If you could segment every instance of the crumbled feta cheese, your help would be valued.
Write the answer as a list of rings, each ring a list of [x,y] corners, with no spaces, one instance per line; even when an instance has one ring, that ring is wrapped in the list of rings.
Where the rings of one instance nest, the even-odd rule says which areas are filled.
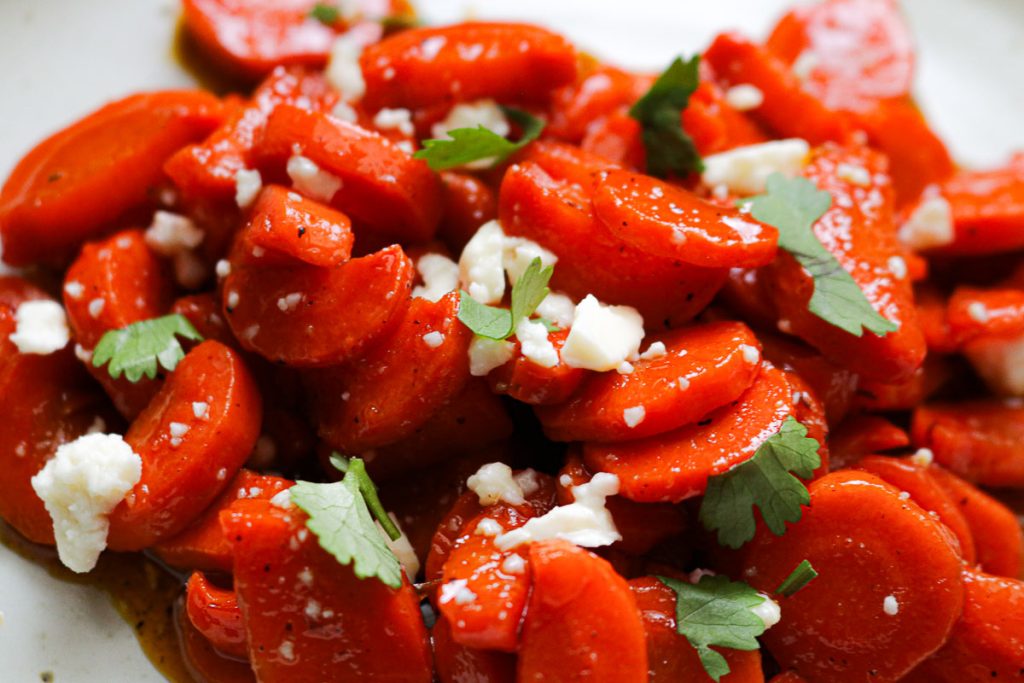
[[[492,220],[480,227],[464,248],[459,260],[460,280],[472,298],[483,304],[495,304],[502,300],[505,290],[505,275],[503,265],[503,252],[506,237],[501,225],[497,220]]]
[[[887,267],[894,277],[901,280],[907,277],[908,271],[907,263],[903,257],[894,255],[887,260]]]
[[[84,293],[85,287],[79,281],[68,281],[64,287],[64,291],[71,299],[77,300],[81,298]]]
[[[538,478],[538,474],[536,470],[528,468],[516,474],[514,478],[517,483],[523,492],[524,496],[528,496],[540,490],[541,484]]]
[[[62,562],[76,573],[87,572],[94,568],[100,554],[106,546],[110,514],[141,479],[143,461],[118,434],[87,434],[58,448],[55,455],[31,481],[33,489],[43,502],[53,521],[58,552]]]
[[[330,202],[334,195],[343,185],[341,179],[328,172],[324,171],[313,161],[301,155],[293,155],[287,162],[286,171],[292,182],[295,189],[309,197],[324,202]]]
[[[151,224],[147,229],[144,235],[145,243],[155,252],[164,256],[171,257],[196,248],[203,241],[205,234],[189,218],[176,214],[164,211],[156,211]]]
[[[914,454],[909,457],[909,461],[913,464],[922,467],[929,467],[933,462],[934,458],[934,454],[930,448],[919,448]]]
[[[432,331],[421,336],[423,341],[429,348],[437,348],[443,344],[445,338],[444,334],[438,331]]]
[[[358,115],[354,108],[351,105],[344,101],[339,101],[333,108],[331,112],[332,116],[338,119],[346,122],[355,124],[358,123]]]
[[[845,163],[840,163],[836,169],[836,175],[839,179],[861,187],[868,187],[871,183],[871,176],[868,170],[861,166]]]
[[[424,283],[415,287],[412,294],[415,297],[421,297],[435,302],[459,287],[459,265],[444,255],[433,253],[426,253],[417,262],[417,269]]]
[[[501,571],[506,574],[514,576],[517,575],[521,575],[525,572],[526,562],[519,554],[511,554],[502,562]]]
[[[967,308],[967,312],[970,318],[976,322],[983,324],[987,323],[990,319],[990,315],[988,310],[984,303],[976,301],[969,304]]]
[[[642,316],[634,308],[626,306],[607,306],[601,303],[592,295],[588,295],[576,306],[572,325],[561,352],[562,359],[568,366],[599,371],[607,371],[617,368],[623,361],[637,357],[644,333]]]
[[[640,360],[651,360],[663,357],[667,354],[667,349],[664,343],[660,341],[656,341],[651,344],[646,351],[640,354]]]
[[[705,157],[704,161],[705,169],[702,176],[704,184],[710,187],[725,186],[731,193],[747,196],[765,192],[767,178],[776,171],[788,176],[795,176],[803,168],[810,151],[810,146],[804,139],[791,138],[741,147]]]
[[[886,615],[893,616],[897,615],[899,611],[899,605],[895,596],[891,595],[886,595],[883,601],[883,610]]]
[[[467,579],[456,579],[446,583],[441,586],[439,601],[440,605],[444,605],[454,601],[458,605],[463,605],[471,603],[477,599],[477,595],[467,587]]]
[[[520,343],[520,349],[523,356],[530,361],[542,367],[548,368],[555,367],[559,361],[559,355],[553,344],[549,339],[547,330],[542,323],[534,322],[524,318],[518,324],[516,328],[516,336]]]
[[[494,369],[503,365],[513,358],[515,354],[515,344],[505,340],[495,340],[476,336],[470,344],[468,352],[471,376],[479,377],[486,376]]]
[[[565,329],[569,327],[572,323],[576,304],[566,295],[550,292],[542,301],[535,310],[536,314],[554,323],[560,328]]]
[[[290,493],[290,488],[281,491],[276,494],[270,499],[270,503],[275,506],[284,509],[288,509],[292,507],[292,503]]]
[[[794,62],[791,68],[792,73],[800,80],[807,80],[812,74],[817,67],[820,61],[817,55],[813,52],[809,50],[804,50],[797,58]]]
[[[469,103],[457,104],[450,111],[445,119],[434,124],[431,131],[434,138],[445,138],[450,130],[464,128],[476,128],[481,126],[504,138],[510,133],[510,126],[500,106],[493,100],[486,99]]]
[[[278,653],[284,661],[291,662],[295,660],[294,643],[289,640],[285,640],[278,646]]]
[[[375,116],[373,120],[374,126],[381,130],[397,130],[406,136],[411,136],[415,133],[410,110],[403,108],[382,108]]]
[[[92,318],[98,318],[101,314],[105,306],[105,299],[101,298],[94,298],[88,303],[87,310]]]
[[[954,230],[951,207],[948,201],[940,195],[935,195],[921,202],[916,208],[905,223],[900,228],[898,234],[900,240],[910,248],[916,251],[929,249],[944,246],[950,244],[954,241]]]
[[[221,259],[216,262],[215,269],[216,275],[220,278],[226,278],[231,272],[231,263],[225,259]]]
[[[262,190],[262,178],[259,170],[241,169],[236,172],[235,179],[235,196],[236,204],[241,208],[248,208],[253,202]]]
[[[899,500],[905,501],[909,499],[910,497],[910,493],[906,491],[901,491],[898,496]]]
[[[966,356],[979,375],[995,393],[1012,396],[1024,396],[1024,334],[1007,338],[996,337],[986,338],[968,346],[964,351]]]
[[[520,485],[513,476],[511,468],[504,463],[496,462],[483,465],[472,475],[467,480],[467,487],[477,495],[481,505],[490,506],[501,500],[512,505],[519,505],[525,502],[523,491]]]
[[[278,309],[282,312],[290,312],[295,310],[301,303],[304,295],[300,292],[294,292],[279,298],[276,303]]]
[[[196,419],[206,419],[209,415],[209,403],[205,402],[193,402],[192,404],[193,414]]]
[[[762,603],[750,609],[762,621],[766,630],[777,624],[781,619],[781,609],[779,604],[768,595],[763,593],[758,593],[764,600]]]
[[[764,103],[764,95],[762,91],[754,85],[748,84],[738,84],[731,87],[726,91],[725,98],[728,105],[735,110],[740,111],[750,111],[758,108]]]
[[[617,476],[609,473],[596,473],[589,483],[571,487],[574,503],[556,507],[541,517],[532,518],[524,525],[499,536],[495,539],[495,546],[503,551],[526,543],[559,537],[582,547],[598,547],[610,545],[622,538],[615,525],[611,515],[605,507],[607,497],[617,494],[619,490],[619,480]]]
[[[65,310],[58,302],[50,300],[34,300],[21,303],[16,310],[15,315],[16,329],[8,338],[15,345],[20,353],[46,355],[64,348],[71,339]]]
[[[332,42],[328,64],[324,73],[328,83],[341,93],[343,100],[349,102],[360,99],[364,94],[366,89],[365,82],[359,60],[361,54],[365,46],[365,42],[356,33],[352,32],[341,35]]]
[[[537,243],[527,239],[518,237],[506,237],[504,242],[503,259],[503,266],[508,276],[509,281],[514,284],[524,273],[535,258],[541,258],[542,267],[553,266],[557,263],[557,256]]]
[[[477,525],[473,533],[477,535],[489,536],[493,537],[502,534],[504,530],[501,524],[495,520],[490,518],[483,518]]]
[[[617,372],[622,375],[631,374],[635,371],[635,366],[628,361],[623,361],[616,369]]]
[[[423,59],[427,61],[433,61],[447,42],[446,36],[433,36],[421,42],[419,46],[420,53]]]
[[[756,364],[760,362],[760,351],[756,347],[742,343],[739,348],[746,363],[752,364]]]
[[[644,406],[637,406],[628,408],[623,411],[623,419],[628,428],[634,428],[641,423],[645,419],[646,413]]]

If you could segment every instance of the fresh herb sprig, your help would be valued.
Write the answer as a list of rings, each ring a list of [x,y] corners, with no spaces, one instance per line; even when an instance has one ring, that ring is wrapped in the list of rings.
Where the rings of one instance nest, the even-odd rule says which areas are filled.
[[[162,317],[140,321],[119,329],[106,331],[92,353],[92,365],[98,369],[109,362],[108,371],[112,379],[118,379],[122,374],[131,382],[137,382],[144,376],[152,379],[156,377],[159,365],[169,372],[174,370],[185,354],[177,337],[195,341],[202,341],[203,337],[185,317],[179,314],[173,314]]]
[[[632,106],[628,114],[641,125],[641,139],[646,152],[647,172],[652,175],[662,177],[672,174],[681,176],[703,170],[703,162],[694,142],[682,127],[682,113],[687,108],[690,98],[699,85],[699,56],[694,56],[687,62],[678,56],[659,77],[645,95]]]
[[[461,128],[450,130],[447,138],[430,139],[422,141],[422,148],[414,154],[415,158],[425,160],[432,170],[438,171],[462,166],[482,160],[493,160],[492,166],[500,163],[511,155],[539,137],[545,126],[545,122],[524,111],[509,107],[501,107],[505,116],[521,128],[520,140],[514,142],[505,138],[482,126],[475,128]]]
[[[475,301],[466,291],[460,291],[459,320],[473,331],[476,335],[496,340],[503,340],[512,335],[520,321],[531,316],[550,291],[548,284],[553,273],[553,266],[544,267],[540,258],[536,256],[512,287],[510,309],[485,305]]]

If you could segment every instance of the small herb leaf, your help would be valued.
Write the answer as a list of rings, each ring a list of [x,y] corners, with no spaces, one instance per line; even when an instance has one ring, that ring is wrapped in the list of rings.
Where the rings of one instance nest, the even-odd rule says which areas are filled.
[[[317,3],[310,11],[309,16],[326,25],[331,26],[337,23],[340,17],[340,12],[337,6],[321,3]]]
[[[466,292],[460,290],[460,305],[458,318],[478,336],[496,340],[503,340],[512,335],[520,321],[531,316],[550,291],[548,285],[553,273],[553,266],[543,267],[541,258],[535,257],[512,288],[510,309],[484,305],[476,301]]]
[[[185,317],[179,314],[172,314],[158,318],[140,321],[119,329],[106,332],[93,351],[92,364],[98,368],[109,362],[108,371],[112,378],[117,379],[123,374],[132,383],[139,381],[144,375],[151,379],[156,377],[158,365],[168,371],[173,371],[185,354],[177,338],[179,336],[189,340],[202,341],[203,337]]]
[[[766,193],[743,201],[751,206],[751,213],[754,218],[779,229],[779,246],[791,254],[813,277],[814,290],[808,305],[810,312],[829,323],[859,338],[865,329],[879,336],[898,330],[898,326],[885,318],[874,309],[852,276],[824,246],[814,233],[813,226],[831,207],[832,199],[829,193],[820,190],[810,181],[804,178],[787,178],[777,172],[768,178]]]
[[[703,170],[703,162],[693,140],[683,129],[681,117],[699,83],[699,55],[687,61],[678,56],[655,82],[645,95],[634,104],[629,113],[641,126],[641,137],[646,153],[648,173],[663,178],[671,173],[682,175]]]
[[[540,258],[536,256],[513,286],[511,296],[511,309],[512,325],[516,326],[524,318],[529,318],[540,304],[550,292],[548,285],[553,273],[553,266],[544,267]]]
[[[717,531],[719,543],[731,548],[738,548],[753,538],[755,531],[754,506],[758,508],[768,528],[776,535],[785,534],[786,522],[798,522],[802,515],[802,506],[810,504],[808,488],[793,473],[806,480],[821,463],[818,441],[807,437],[807,429],[792,417],[788,417],[778,432],[770,437],[758,448],[753,457],[722,474],[710,478],[700,509],[700,519],[706,530]]]
[[[492,166],[500,163],[512,154],[539,137],[545,126],[544,121],[518,109],[507,107],[502,107],[504,114],[521,128],[522,134],[518,142],[513,142],[482,126],[475,128],[462,128],[450,130],[447,138],[423,140],[422,149],[415,153],[414,158],[425,160],[432,170],[438,171],[462,166],[476,161],[493,159]]]
[[[513,331],[511,310],[489,306],[479,303],[463,290],[460,290],[460,303],[458,315],[460,321],[472,330],[476,335],[497,340],[506,339]]]
[[[790,597],[804,588],[804,587],[818,576],[818,572],[813,568],[809,561],[805,559],[792,572],[779,586],[774,593],[787,597]]]

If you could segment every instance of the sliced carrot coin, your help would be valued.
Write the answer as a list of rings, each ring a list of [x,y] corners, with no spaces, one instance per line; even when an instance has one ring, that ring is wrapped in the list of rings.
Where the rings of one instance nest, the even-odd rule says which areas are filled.
[[[219,683],[257,683],[248,661],[222,654],[193,626],[184,609],[178,609],[175,619],[180,640],[181,649],[185,665],[192,676],[197,680],[215,681]]]
[[[243,619],[236,594],[231,590],[221,588],[213,584],[203,572],[193,572],[186,585],[185,610],[192,625],[218,650],[226,654],[241,658],[247,657],[247,646]]]
[[[585,370],[570,367],[561,360],[560,353],[568,334],[568,330],[559,330],[548,335],[549,339],[559,354],[558,364],[550,368],[541,366],[521,354],[521,344],[518,339],[512,341],[516,346],[516,354],[512,360],[490,372],[487,377],[491,389],[497,393],[505,394],[521,402],[537,406],[556,405],[566,401],[578,388],[588,374]]]
[[[954,228],[954,242],[941,250],[945,253],[961,255],[1001,253],[1018,249],[1024,246],[1021,235],[1024,224],[1024,167],[1018,162],[1012,162],[1005,167],[991,170],[959,172],[942,185],[942,195],[950,204]]]
[[[279,186],[270,186],[262,191],[253,207],[245,231],[246,244],[266,250],[264,263],[274,263],[279,258],[285,262],[299,262],[322,267],[332,267],[345,262],[350,257],[354,238],[351,229],[351,220],[344,214]]]
[[[581,142],[592,122],[630,105],[642,96],[652,83],[651,77],[635,75],[609,65],[585,63],[585,58],[581,58],[581,65],[575,82],[557,89],[552,95],[551,116],[545,133],[574,144]]]
[[[836,470],[853,466],[866,456],[909,446],[910,438],[906,432],[885,418],[875,415],[863,415],[849,416],[835,428],[830,435],[829,444],[831,461]]]
[[[494,191],[486,184],[470,174],[451,171],[445,171],[440,174],[443,182],[443,211],[438,236],[453,253],[459,254],[481,225],[497,217],[497,201]]]

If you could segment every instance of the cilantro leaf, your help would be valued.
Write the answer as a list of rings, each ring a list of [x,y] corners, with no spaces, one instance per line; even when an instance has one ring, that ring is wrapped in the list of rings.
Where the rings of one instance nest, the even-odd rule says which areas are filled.
[[[809,561],[805,559],[792,572],[779,586],[774,593],[789,597],[801,590],[820,574],[813,568]]]
[[[385,519],[395,532],[394,539],[400,535],[377,498],[375,487],[367,475],[363,461],[357,457],[348,460],[348,471],[342,481],[326,484],[298,481],[290,490],[291,501],[308,515],[306,526],[317,537],[321,547],[336,558],[341,565],[351,565],[357,578],[376,578],[389,587],[397,589],[402,586],[402,568],[374,521],[375,517],[386,530]]]
[[[655,82],[645,95],[638,100],[629,111],[630,116],[641,124],[641,138],[646,151],[648,173],[655,176],[664,177],[671,173],[682,175],[703,170],[703,162],[693,140],[683,129],[681,117],[699,83],[699,55],[687,61],[678,56]]]
[[[879,336],[898,330],[898,326],[880,315],[871,305],[854,279],[818,239],[812,227],[830,208],[832,199],[829,193],[820,190],[809,180],[802,178],[789,179],[776,172],[767,178],[767,193],[745,200],[751,205],[753,218],[779,229],[779,246],[791,254],[810,274],[814,281],[814,290],[808,306],[810,312],[831,324],[859,338],[865,329]]]
[[[340,17],[340,12],[337,6],[322,3],[318,3],[309,11],[309,16],[326,25],[331,26],[337,23]]]
[[[119,329],[107,331],[93,350],[92,365],[98,368],[109,362],[108,372],[112,378],[117,379],[123,374],[132,383],[139,381],[143,375],[151,379],[156,377],[158,364],[168,371],[173,371],[185,354],[176,336],[180,336],[189,340],[202,341],[203,337],[185,317],[179,314],[172,314],[158,318],[140,321]]]
[[[512,154],[539,137],[545,126],[545,121],[532,116],[524,111],[508,107],[501,107],[504,114],[522,129],[522,135],[517,142],[513,142],[497,134],[481,125],[476,128],[462,128],[450,130],[447,138],[423,140],[421,149],[414,154],[414,158],[426,160],[431,169],[438,171],[465,165],[475,161],[493,159],[492,166],[502,162]]]
[[[730,548],[738,548],[753,538],[755,531],[754,506],[758,507],[767,526],[777,536],[785,533],[785,522],[798,522],[802,515],[802,506],[810,504],[808,488],[793,473],[804,479],[809,479],[821,463],[818,441],[807,437],[807,429],[791,416],[785,420],[780,431],[770,437],[758,448],[753,457],[722,474],[710,478],[700,509],[700,520],[706,529],[718,532],[718,542]]]
[[[727,660],[711,646],[748,651],[759,649],[759,642],[755,639],[765,631],[764,621],[751,610],[763,603],[767,599],[745,583],[731,581],[725,576],[704,575],[696,585],[670,578],[658,576],[659,580],[677,594],[675,615],[677,632],[685,637],[697,651],[703,666],[708,675],[717,682],[731,671]]]
[[[484,305],[473,299],[467,292],[460,290],[459,319],[478,336],[496,340],[506,339],[513,334],[518,323],[524,318],[529,318],[544,299],[550,292],[548,285],[553,273],[553,266],[543,267],[541,258],[535,257],[512,288],[510,309]]]

